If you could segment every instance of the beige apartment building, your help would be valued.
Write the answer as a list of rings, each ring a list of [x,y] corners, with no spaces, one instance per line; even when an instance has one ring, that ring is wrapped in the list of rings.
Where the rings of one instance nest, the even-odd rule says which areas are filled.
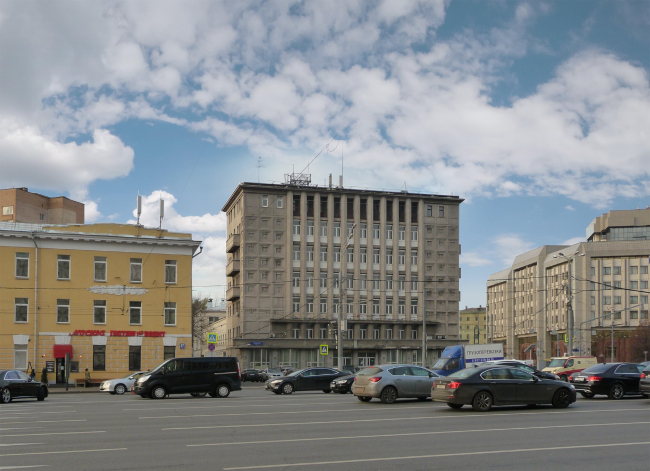
[[[364,366],[373,364],[405,362],[423,364],[423,345],[426,341],[427,364],[432,364],[446,346],[458,343],[459,263],[459,197],[401,192],[374,191],[328,186],[312,186],[307,179],[290,176],[285,184],[241,183],[223,207],[227,215],[227,313],[226,352],[240,357],[243,367],[336,365],[336,342],[331,329],[334,319],[347,320],[347,330],[343,336],[343,360],[346,365]],[[319,345],[329,346],[329,356],[319,355]],[[339,273],[343,279],[341,287],[338,283]]]
[[[487,343],[487,335],[486,308],[481,306],[477,308],[466,308],[459,313],[459,335],[461,340],[467,341],[470,345]]]
[[[0,189],[0,206],[2,210],[0,214],[0,222],[7,222],[62,225],[71,224],[84,224],[84,204],[69,199],[65,197],[48,197],[35,193],[29,192],[27,188],[13,188],[11,189]]]
[[[488,338],[505,343],[507,358],[536,359],[540,367],[550,357],[567,353],[567,330],[570,298],[574,314],[573,354],[594,355],[602,359],[611,357],[610,336],[614,325],[614,359],[621,361],[635,361],[630,350],[632,331],[648,317],[650,238],[650,208],[641,210],[612,211],[597,218],[587,227],[586,242],[568,246],[543,246],[515,257],[512,267],[489,276],[487,283]]]

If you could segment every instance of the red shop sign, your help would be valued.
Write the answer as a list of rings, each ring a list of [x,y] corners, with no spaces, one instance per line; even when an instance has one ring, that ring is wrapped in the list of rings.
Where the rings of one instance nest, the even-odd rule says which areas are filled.
[[[119,331],[111,330],[109,332],[109,336],[124,337],[164,337],[166,332],[162,331]],[[103,330],[75,330],[69,335],[74,336],[105,336],[107,331]]]

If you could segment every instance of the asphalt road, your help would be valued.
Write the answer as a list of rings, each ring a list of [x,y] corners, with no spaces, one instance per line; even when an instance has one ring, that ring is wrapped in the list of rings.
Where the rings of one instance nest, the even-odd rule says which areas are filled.
[[[378,402],[362,403],[350,394],[299,393],[279,396],[247,384],[244,390],[224,399],[175,396],[162,400],[143,399],[134,395],[114,396],[99,394],[52,394],[43,402],[20,400],[0,406],[0,470],[42,468],[57,470],[255,470],[427,470],[436,469],[525,470],[604,470],[648,471],[650,467],[650,400],[631,398],[615,401],[604,399],[582,399],[563,411],[548,407],[528,408],[498,408],[488,413],[475,413],[468,406],[456,412],[443,404],[407,400],[389,406]]]

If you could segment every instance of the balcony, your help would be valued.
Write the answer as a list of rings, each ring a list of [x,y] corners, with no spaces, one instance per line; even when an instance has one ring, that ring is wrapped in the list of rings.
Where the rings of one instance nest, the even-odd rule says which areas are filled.
[[[238,286],[234,286],[229,288],[226,292],[226,300],[228,301],[232,301],[240,298],[240,287]]]
[[[240,260],[236,259],[232,259],[227,265],[226,270],[226,276],[233,276],[240,272]]]
[[[240,234],[232,234],[228,239],[227,241],[226,248],[227,253],[232,253],[239,249],[240,245],[241,245],[240,240]]]

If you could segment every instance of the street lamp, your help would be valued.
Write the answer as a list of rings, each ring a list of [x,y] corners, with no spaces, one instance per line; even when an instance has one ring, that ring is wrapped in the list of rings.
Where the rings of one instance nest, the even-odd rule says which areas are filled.
[[[335,319],[337,325],[336,329],[337,335],[337,361],[339,370],[343,371],[342,358],[343,343],[342,341],[343,327],[345,323],[342,321],[343,307],[343,284],[342,279],[343,267],[345,263],[347,275],[347,253],[350,243],[353,238],[354,230],[356,226],[355,222],[350,229],[349,233],[347,235],[345,243],[341,245],[340,250],[341,257],[338,281],[339,287],[339,305],[338,320]]]
[[[572,300],[572,271],[571,269],[573,260],[577,256],[585,256],[584,253],[579,254],[577,250],[572,256],[568,257],[560,251],[559,253],[552,258],[558,258],[558,256],[565,258],[568,263],[568,303],[567,307],[568,311],[567,327],[568,347],[569,356],[573,354],[573,346],[574,324]]]

